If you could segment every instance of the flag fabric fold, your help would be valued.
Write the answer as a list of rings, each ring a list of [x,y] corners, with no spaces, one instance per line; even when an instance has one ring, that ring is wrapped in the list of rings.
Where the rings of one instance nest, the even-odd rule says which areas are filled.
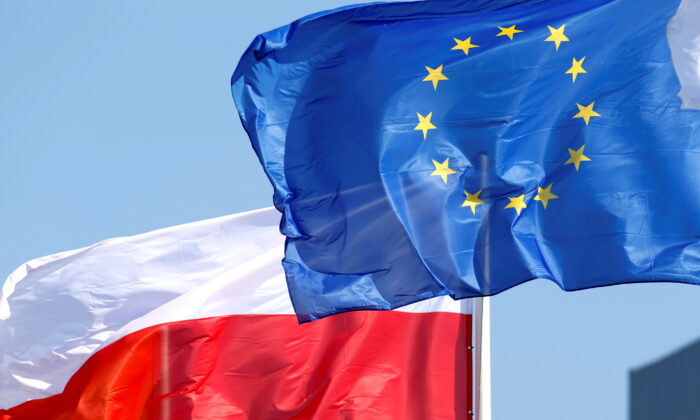
[[[300,326],[292,309],[281,264],[284,238],[278,233],[279,213],[271,208],[164,229],[132,237],[111,239],[79,250],[62,253],[28,262],[9,276],[0,289],[0,419],[242,419],[291,418],[308,419],[347,418],[467,419],[472,408],[472,303],[439,298],[412,305],[395,312],[355,312]]]
[[[240,118],[274,187],[276,207],[283,213],[282,231],[287,238],[284,266],[295,311],[302,322],[356,309],[389,309],[444,294],[458,299],[494,294],[537,277],[551,280],[567,291],[621,283],[662,281],[699,283],[700,273],[700,199],[700,105],[700,47],[697,43],[698,0],[494,0],[443,2],[431,1],[358,6],[317,14],[257,37],[243,56],[232,78],[232,90]]]

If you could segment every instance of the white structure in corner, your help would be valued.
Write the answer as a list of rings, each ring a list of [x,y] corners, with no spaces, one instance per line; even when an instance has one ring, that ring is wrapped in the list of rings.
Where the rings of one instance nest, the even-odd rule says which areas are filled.
[[[689,108],[700,109],[700,0],[683,0],[677,13],[669,23],[668,30],[668,38],[674,64],[682,86],[680,96],[683,101],[683,108]]]

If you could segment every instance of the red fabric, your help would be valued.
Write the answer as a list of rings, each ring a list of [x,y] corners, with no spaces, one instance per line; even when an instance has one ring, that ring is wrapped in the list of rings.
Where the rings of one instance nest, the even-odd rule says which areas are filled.
[[[31,401],[0,413],[1,419],[290,419],[467,419],[471,403],[471,383],[472,371],[470,351],[471,316],[451,313],[352,312],[301,325],[290,315],[239,315],[178,322],[152,327],[129,335],[94,354],[70,380],[63,393],[44,399]]]

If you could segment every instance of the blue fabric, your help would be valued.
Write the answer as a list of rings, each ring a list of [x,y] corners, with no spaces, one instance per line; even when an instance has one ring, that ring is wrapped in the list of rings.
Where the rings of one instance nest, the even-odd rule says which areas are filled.
[[[666,40],[666,25],[677,9],[679,0],[484,0],[464,1],[434,0],[421,2],[364,5],[317,14],[256,37],[233,74],[232,89],[241,120],[274,187],[274,204],[284,214],[281,229],[288,239],[284,265],[292,300],[300,322],[355,309],[391,309],[440,294],[463,298],[495,294],[534,278],[550,279],[567,291],[621,283],[663,281],[700,283],[700,112],[680,109],[679,85]],[[442,65],[445,78],[434,88],[425,69]],[[544,40],[564,24],[567,41],[557,46]],[[432,115],[433,130],[416,130],[418,115]],[[468,37],[479,46],[466,53],[451,48]],[[466,194],[480,191],[481,205],[463,206]],[[546,203],[534,199],[551,184],[556,197]],[[576,81],[566,71],[580,58],[586,57]],[[433,175],[436,165],[446,160],[455,174]],[[600,117],[572,118],[591,103]],[[498,27],[514,26],[525,32],[500,37]],[[580,147],[589,161],[565,164]],[[508,203],[522,194],[526,207],[519,213]]]

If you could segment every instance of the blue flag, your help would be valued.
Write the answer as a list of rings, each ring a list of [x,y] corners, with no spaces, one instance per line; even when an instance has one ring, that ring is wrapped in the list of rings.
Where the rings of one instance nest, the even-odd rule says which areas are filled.
[[[241,119],[274,188],[275,205],[284,214],[281,229],[288,239],[284,264],[291,297],[300,322],[356,309],[390,309],[442,294],[458,299],[495,294],[532,279],[550,279],[567,291],[623,283],[662,281],[700,283],[700,111],[688,107],[679,96],[681,85],[668,37],[681,0],[434,0],[419,2],[375,4],[350,7],[310,16],[257,37],[243,56],[233,76],[232,90]]]

